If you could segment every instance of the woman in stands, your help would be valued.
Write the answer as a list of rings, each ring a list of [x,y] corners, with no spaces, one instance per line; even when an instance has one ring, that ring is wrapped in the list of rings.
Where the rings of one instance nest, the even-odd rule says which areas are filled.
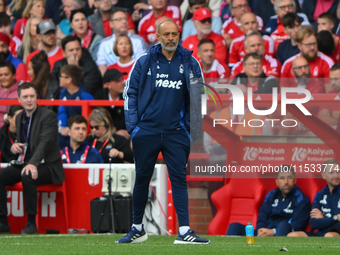
[[[77,36],[81,38],[82,46],[83,47],[89,50],[90,54],[95,62],[97,58],[97,53],[99,48],[100,42],[103,38],[103,37],[93,32],[93,30],[89,27],[89,23],[84,9],[78,9],[76,10],[72,10],[71,13],[70,20],[70,24],[72,28],[74,31],[73,36]]]
[[[14,65],[9,61],[5,61],[0,63],[0,98],[3,99],[17,99],[17,89],[21,81],[16,81],[16,71]],[[3,116],[7,113],[8,109],[8,105],[0,105],[0,127],[2,127],[4,123]]]
[[[36,32],[37,28],[37,26],[42,20],[43,19],[37,16],[32,16],[28,21],[26,25],[26,27],[31,29],[26,29],[23,38],[22,45],[19,47],[17,55],[18,58],[22,59],[25,64],[26,64],[27,56],[34,51],[38,49],[39,40]]]
[[[13,34],[13,36],[17,36],[22,41],[26,26],[26,25],[30,17],[37,16],[44,19],[45,11],[45,0],[29,0],[22,14],[22,18],[18,20],[17,21],[14,27]]]
[[[8,7],[6,12],[9,16],[13,17],[13,19],[17,20],[22,18],[22,14],[26,6],[27,2],[27,0],[12,0]]]
[[[23,110],[22,106],[17,105],[13,105],[9,107],[8,111],[5,115],[4,117],[5,123],[0,130],[0,142],[1,158],[1,162],[9,162],[18,158],[18,155],[11,152],[11,147],[14,142],[16,139],[16,128],[15,119],[17,115],[18,114]]]
[[[36,85],[38,92],[38,99],[59,99],[60,87],[54,86],[49,82],[51,77],[50,70],[50,66],[47,55],[45,51],[41,51],[34,56],[28,64],[28,73],[32,82]]]
[[[123,73],[124,80],[126,81],[128,77],[128,75],[132,67],[136,60],[132,58],[133,52],[133,47],[130,39],[127,35],[123,34],[122,34],[118,36],[117,35],[115,42],[114,41],[113,51],[115,55],[119,57],[119,58],[118,62],[107,67],[107,69],[116,69]]]
[[[87,138],[87,141],[89,145],[97,149],[101,154],[105,163],[109,163],[109,158],[111,158],[113,163],[122,163],[126,162],[133,163],[133,157],[131,149],[127,140],[122,136],[117,134],[115,126],[113,124],[112,119],[109,112],[104,108],[100,107],[95,109],[94,109],[89,118],[91,133]]]

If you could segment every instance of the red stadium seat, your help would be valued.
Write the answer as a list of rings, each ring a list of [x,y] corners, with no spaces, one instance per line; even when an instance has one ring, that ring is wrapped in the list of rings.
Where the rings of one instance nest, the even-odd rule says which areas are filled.
[[[259,175],[249,173],[248,177],[255,177],[253,178],[231,178],[229,183],[212,194],[211,198],[217,209],[217,213],[210,224],[208,230],[208,234],[213,235],[225,235],[227,231],[229,224],[233,222],[238,222],[243,224],[247,224],[247,222],[251,222],[255,228],[259,209],[265,196],[265,187],[262,182]]]
[[[69,226],[68,220],[67,201],[66,186],[64,181],[62,184],[54,184],[42,185],[38,186],[38,192],[61,192],[63,195],[64,211],[65,223],[66,231],[68,230]],[[41,213],[40,211],[41,209],[41,199],[42,198],[38,199],[37,210],[36,223],[39,233],[42,229],[39,223],[39,217]],[[7,191],[23,191],[23,187],[21,182],[19,182],[11,186],[7,186]]]

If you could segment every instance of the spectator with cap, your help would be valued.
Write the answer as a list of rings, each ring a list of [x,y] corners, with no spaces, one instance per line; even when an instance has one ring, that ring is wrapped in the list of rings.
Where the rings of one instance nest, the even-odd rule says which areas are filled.
[[[98,91],[95,96],[95,100],[113,100],[111,101],[123,100],[122,94],[124,89],[125,82],[123,76],[125,74],[116,69],[107,69],[103,77],[104,88]],[[130,138],[130,135],[127,133],[125,124],[124,107],[120,106],[116,106],[112,105],[112,106],[105,107],[108,111],[112,117],[113,123],[117,130],[117,133],[123,136],[128,139]]]
[[[195,28],[193,19],[188,19],[183,26],[182,36],[182,40],[184,40],[189,36],[193,35],[197,33],[196,28]],[[207,0],[190,0],[189,3],[188,11],[192,14],[198,9],[202,7],[207,7]],[[218,34],[221,34],[222,25],[221,18],[212,16],[212,31]]]
[[[26,81],[27,73],[25,64],[18,58],[14,57],[10,51],[9,50],[10,39],[8,35],[4,33],[0,32],[0,62],[6,60],[11,62],[14,66],[17,74],[16,77],[17,80]]]
[[[200,8],[196,10],[193,16],[194,24],[197,30],[197,34],[188,37],[183,41],[182,46],[187,49],[193,51],[192,55],[196,58],[198,58],[198,45],[200,40],[205,39],[210,39],[214,41],[215,45],[215,49],[218,54],[216,57],[217,60],[222,63],[227,63],[228,57],[228,53],[226,45],[224,38],[220,35],[212,32],[212,16],[210,11],[206,8]]]
[[[121,34],[116,39],[114,43],[113,50],[114,54],[119,57],[119,59],[116,63],[109,66],[108,66],[107,70],[110,69],[116,69],[126,74],[123,75],[125,81],[127,80],[128,76],[129,73],[131,69],[135,62],[135,59],[132,58],[133,54],[133,47],[130,39],[127,35]]]
[[[61,151],[62,159],[63,163],[76,163],[80,164],[89,163],[104,163],[101,155],[97,149],[92,146],[89,146],[86,140],[87,128],[87,122],[86,118],[81,115],[74,115],[69,118],[68,123],[68,134],[70,138],[69,142]]]
[[[39,38],[39,40],[41,44],[41,49],[36,50],[29,54],[27,57],[26,63],[29,63],[33,56],[40,52],[42,49],[46,52],[48,56],[48,60],[50,64],[51,72],[52,70],[55,62],[63,58],[63,56],[62,49],[57,46],[56,35],[56,27],[52,20],[43,20],[38,24],[37,29],[37,34]],[[25,71],[28,71],[28,67],[27,70]]]
[[[83,77],[83,72],[80,66],[74,65],[66,65],[61,68],[60,73],[60,86],[62,89],[60,95],[60,100],[94,100],[93,96],[87,92],[82,88],[79,85]],[[68,123],[68,118],[73,115],[81,114],[81,106],[64,106],[60,105],[58,111],[58,115],[59,133],[67,137]]]
[[[68,64],[76,65],[82,68],[84,74],[83,78],[79,84],[84,90],[93,95],[95,95],[96,91],[102,88],[102,77],[100,72],[96,64],[92,58],[89,52],[86,48],[81,48],[81,41],[79,37],[75,36],[67,36],[62,40],[63,58],[56,62],[54,67],[52,71],[52,78],[51,78],[54,83],[59,84],[60,80],[59,77],[60,71],[62,67]]]
[[[18,49],[22,43],[22,42],[18,37],[14,36],[12,36],[11,31],[11,21],[9,16],[4,12],[0,12],[0,32],[6,33],[10,38],[9,50],[10,50],[13,56],[17,56],[17,53]]]

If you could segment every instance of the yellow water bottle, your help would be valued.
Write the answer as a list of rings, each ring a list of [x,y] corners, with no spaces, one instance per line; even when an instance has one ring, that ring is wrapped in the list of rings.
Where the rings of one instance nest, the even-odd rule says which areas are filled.
[[[251,245],[255,244],[254,239],[254,228],[249,221],[246,227],[245,226],[246,236],[246,243],[250,245]]]

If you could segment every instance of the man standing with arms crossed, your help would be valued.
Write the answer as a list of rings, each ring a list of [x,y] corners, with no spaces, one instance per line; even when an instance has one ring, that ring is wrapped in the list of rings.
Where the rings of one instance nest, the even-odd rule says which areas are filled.
[[[179,234],[174,243],[179,244],[193,243],[208,244],[209,240],[200,238],[191,231],[189,226],[188,203],[188,195],[186,183],[186,167],[190,150],[190,143],[198,136],[202,122],[200,110],[200,89],[203,76],[198,62],[189,51],[178,45],[179,36],[178,27],[175,22],[167,20],[161,23],[158,28],[157,35],[160,44],[153,46],[148,53],[142,55],[136,62],[131,71],[124,90],[126,127],[131,136],[136,167],[136,177],[133,195],[133,225],[129,233],[115,242],[120,243],[134,243],[146,241],[147,236],[142,223],[143,215],[148,196],[148,189],[150,181],[159,152],[162,152],[169,174],[173,191],[173,199],[179,222]]]

